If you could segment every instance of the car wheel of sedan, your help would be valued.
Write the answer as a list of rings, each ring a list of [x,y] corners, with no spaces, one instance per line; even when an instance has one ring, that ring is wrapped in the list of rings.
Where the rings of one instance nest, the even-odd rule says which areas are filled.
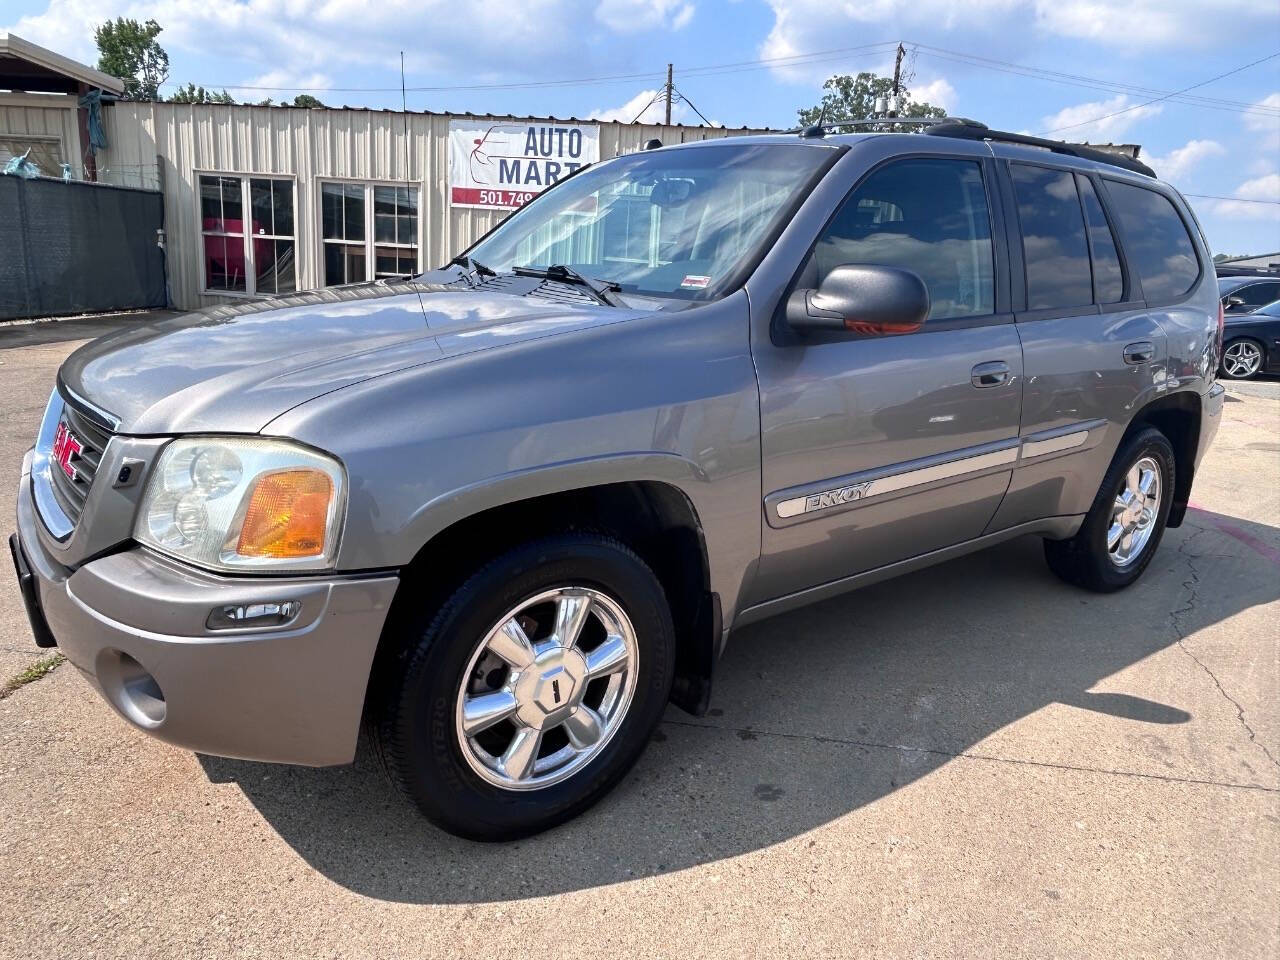
[[[482,568],[457,589],[432,618],[419,617],[393,673],[379,690],[374,737],[390,777],[434,823],[458,835],[481,840],[513,839],[546,829],[577,815],[616,785],[638,757],[660,719],[670,691],[674,669],[674,630],[662,587],[642,559],[615,539],[589,534],[566,534],[518,547]]]
[[[1263,346],[1252,339],[1238,339],[1228,343],[1224,350],[1221,366],[1222,374],[1229,379],[1247,379],[1256,375],[1262,367],[1264,360]]]
[[[1044,542],[1046,559],[1051,569],[1065,581],[1098,592],[1111,592],[1125,588],[1137,580],[1146,569],[1163,535],[1172,502],[1175,474],[1175,455],[1167,438],[1158,429],[1147,427],[1123,442],[1106,474],[1094,502],[1076,536],[1068,540]]]

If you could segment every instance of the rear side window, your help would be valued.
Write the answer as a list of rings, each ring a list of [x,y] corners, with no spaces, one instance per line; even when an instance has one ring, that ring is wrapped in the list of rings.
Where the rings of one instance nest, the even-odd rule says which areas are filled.
[[[875,171],[848,196],[815,247],[804,276],[816,286],[836,266],[853,263],[877,264],[901,267],[915,271],[925,282],[931,299],[930,320],[990,314],[994,312],[993,253],[989,215],[981,168],[978,162],[946,159],[911,159],[891,163]]]
[[[1094,299],[1084,219],[1072,172],[1012,163],[1011,173],[1014,183],[1022,234],[1029,310],[1070,308],[1091,305]]]
[[[1161,303],[1178,299],[1188,293],[1195,283],[1200,271],[1195,249],[1185,224],[1168,198],[1152,190],[1126,183],[1108,180],[1106,186],[1123,233],[1126,255],[1132,268],[1136,270],[1141,281],[1144,297],[1148,302]]]
[[[1123,275],[1113,234],[1090,179],[1077,174],[1076,179],[1085,213],[1092,257],[1094,292],[1096,301],[1101,304],[1117,303],[1123,299],[1124,291]]]
[[[1248,284],[1230,292],[1227,296],[1233,298],[1240,298],[1247,306],[1258,307],[1268,304],[1280,298],[1280,282],[1264,282],[1262,283]]]

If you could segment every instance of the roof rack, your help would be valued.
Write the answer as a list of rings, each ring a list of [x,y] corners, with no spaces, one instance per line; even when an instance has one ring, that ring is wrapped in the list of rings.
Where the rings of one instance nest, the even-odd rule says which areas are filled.
[[[852,127],[913,125],[923,127],[921,134],[979,141],[990,141],[1031,146],[1066,155],[1119,167],[1154,179],[1157,175],[1153,169],[1141,161],[1081,144],[1074,144],[1027,135],[994,130],[979,122],[962,117],[928,118],[889,117],[825,122],[792,131],[805,138],[820,138],[826,136],[828,130],[844,127]]]
[[[994,130],[978,122],[961,118],[946,118],[952,122],[938,124],[923,132],[931,135],[973,140],[985,140],[1031,146],[1062,154],[1120,167],[1153,178],[1157,176],[1153,169],[1141,161],[1081,144],[1074,144],[1027,135]]]

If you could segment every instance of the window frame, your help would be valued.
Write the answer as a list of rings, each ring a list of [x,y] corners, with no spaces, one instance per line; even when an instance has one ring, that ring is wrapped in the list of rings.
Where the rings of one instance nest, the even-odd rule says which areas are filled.
[[[302,291],[298,236],[299,223],[297,176],[288,174],[194,169],[195,183],[196,221],[198,225],[200,295],[239,298],[275,298],[292,296]],[[252,219],[252,205],[250,180],[289,181],[292,209],[293,235],[251,234],[248,229]],[[201,186],[201,177],[235,178],[239,180],[241,193],[241,230],[239,234],[222,231],[206,231],[203,227],[203,200]],[[294,246],[294,290],[282,293],[258,292],[256,255],[250,240],[255,237],[273,240],[291,240]],[[211,289],[208,284],[205,236],[240,237],[246,266],[245,290]]]
[[[778,303],[770,328],[770,336],[774,346],[787,346],[796,342],[785,322],[786,303],[797,288],[805,268],[817,247],[851,197],[875,174],[889,165],[915,160],[939,160],[972,164],[979,167],[988,212],[989,234],[992,251],[993,313],[928,320],[915,332],[895,336],[912,337],[953,330],[1014,323],[1008,279],[1012,271],[1006,224],[1008,204],[994,158],[957,152],[912,151],[894,154],[879,161],[861,172],[836,202],[797,262],[791,279]],[[849,342],[865,338],[847,332],[835,331],[829,333],[810,331],[804,337],[804,345]]]
[[[1011,193],[1011,219],[1016,229],[1016,242],[1011,238],[1011,246],[1016,246],[1022,264],[1021,275],[1023,284],[1021,302],[1024,308],[1019,315],[1019,319],[1043,319],[1095,314],[1099,312],[1093,277],[1093,260],[1092,245],[1088,227],[1088,218],[1075,176],[1076,170],[1061,165],[1016,159],[1006,161],[1005,170]],[[1014,176],[1013,166],[1034,167],[1068,175],[1076,192],[1077,206],[1081,215],[1089,270],[1090,302],[1085,304],[1036,308],[1030,308],[1030,287],[1025,254],[1025,239],[1017,197],[1017,187]]]
[[[61,164],[69,162],[64,154],[64,143],[62,137],[55,135],[18,133],[14,132],[2,132],[0,136],[0,140],[13,142],[19,144],[26,144],[29,149],[42,148],[52,148],[56,170],[47,170],[38,162],[42,176],[54,178],[61,178],[62,174]],[[78,177],[77,173],[72,163],[72,171],[73,177]],[[10,157],[21,155],[10,150]]]
[[[1144,309],[1149,306],[1143,298],[1140,279],[1129,263],[1124,236],[1110,198],[1103,186],[1102,178],[1097,171],[1063,163],[1056,163],[1038,158],[1000,157],[998,163],[1007,209],[1012,211],[1006,220],[1007,238],[1011,263],[1012,300],[1017,323],[1032,322],[1077,316],[1081,317]],[[1037,166],[1081,176],[1089,179],[1099,200],[1116,244],[1125,285],[1121,302],[1098,305],[1094,291],[1094,303],[1077,307],[1028,309],[1028,289],[1021,223],[1017,208],[1016,195],[1011,168],[1014,163],[1030,166]],[[1086,226],[1086,237],[1090,258],[1091,284],[1093,271],[1093,254],[1092,239],[1088,234],[1088,217],[1077,183],[1077,197]]]
[[[379,246],[408,250],[410,245],[397,242],[378,242],[375,238],[375,210],[374,187],[406,188],[417,191],[418,203],[413,247],[415,251],[414,264],[414,275],[424,272],[424,237],[425,221],[422,204],[425,194],[424,181],[374,179],[354,177],[316,177],[315,204],[315,254],[317,258],[317,289],[327,289],[333,286],[324,281],[326,245],[346,246],[362,243],[364,247],[367,277],[362,281],[348,281],[349,283],[372,282],[377,279],[375,248]],[[326,184],[362,187],[364,207],[364,241],[353,241],[324,238],[323,188]]]
[[[1164,198],[1171,206],[1186,232],[1198,266],[1197,276],[1185,293],[1176,298],[1168,300],[1152,300],[1145,297],[1141,287],[1141,274],[1136,268],[1131,273],[1143,299],[1138,303],[1138,307],[1149,309],[1178,305],[1191,300],[1200,290],[1206,275],[1205,252],[1196,238],[1203,236],[1197,224],[1189,223],[1187,211],[1183,209],[1180,195],[1169,189],[1161,181],[1151,180],[1145,183],[1134,180],[1110,176],[1097,176],[1098,180],[1104,189],[1100,193],[1105,211],[1113,225],[1113,234],[1124,247],[1128,244],[1123,222],[1115,211],[1114,202],[1110,196],[1108,185],[1114,183],[1150,191]]]
[[[1104,203],[1098,186],[1092,177],[1079,171],[1073,171],[1073,178],[1076,184],[1077,195],[1085,225],[1086,237],[1089,258],[1093,301],[1099,308],[1101,313],[1114,312],[1116,307],[1124,304],[1129,301],[1130,283],[1130,272],[1122,250],[1119,235]],[[1096,261],[1093,232],[1081,185],[1082,180],[1089,184],[1099,205],[1105,224],[1110,232],[1121,274],[1122,287],[1120,298],[1116,301],[1104,303],[1100,300],[1099,287],[1096,271]]]

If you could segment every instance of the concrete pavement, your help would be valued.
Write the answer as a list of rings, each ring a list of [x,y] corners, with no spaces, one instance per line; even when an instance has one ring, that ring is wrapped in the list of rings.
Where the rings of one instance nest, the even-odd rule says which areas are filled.
[[[307,770],[196,756],[144,737],[121,721],[68,665],[0,700],[0,956],[128,957],[922,956],[1277,957],[1280,947],[1280,382],[1231,385],[1223,429],[1197,484],[1187,524],[1169,533],[1145,578],[1129,592],[1104,598],[1062,586],[1042,564],[1039,542],[1026,539],[739,631],[721,664],[711,714],[698,720],[672,709],[641,763],[616,792],[578,821],[529,841],[488,847],[454,839],[427,825],[382,779],[364,753],[353,768]],[[0,349],[11,413],[0,426],[0,489],[11,490],[66,344]],[[0,681],[37,659],[7,565],[0,572]]]

